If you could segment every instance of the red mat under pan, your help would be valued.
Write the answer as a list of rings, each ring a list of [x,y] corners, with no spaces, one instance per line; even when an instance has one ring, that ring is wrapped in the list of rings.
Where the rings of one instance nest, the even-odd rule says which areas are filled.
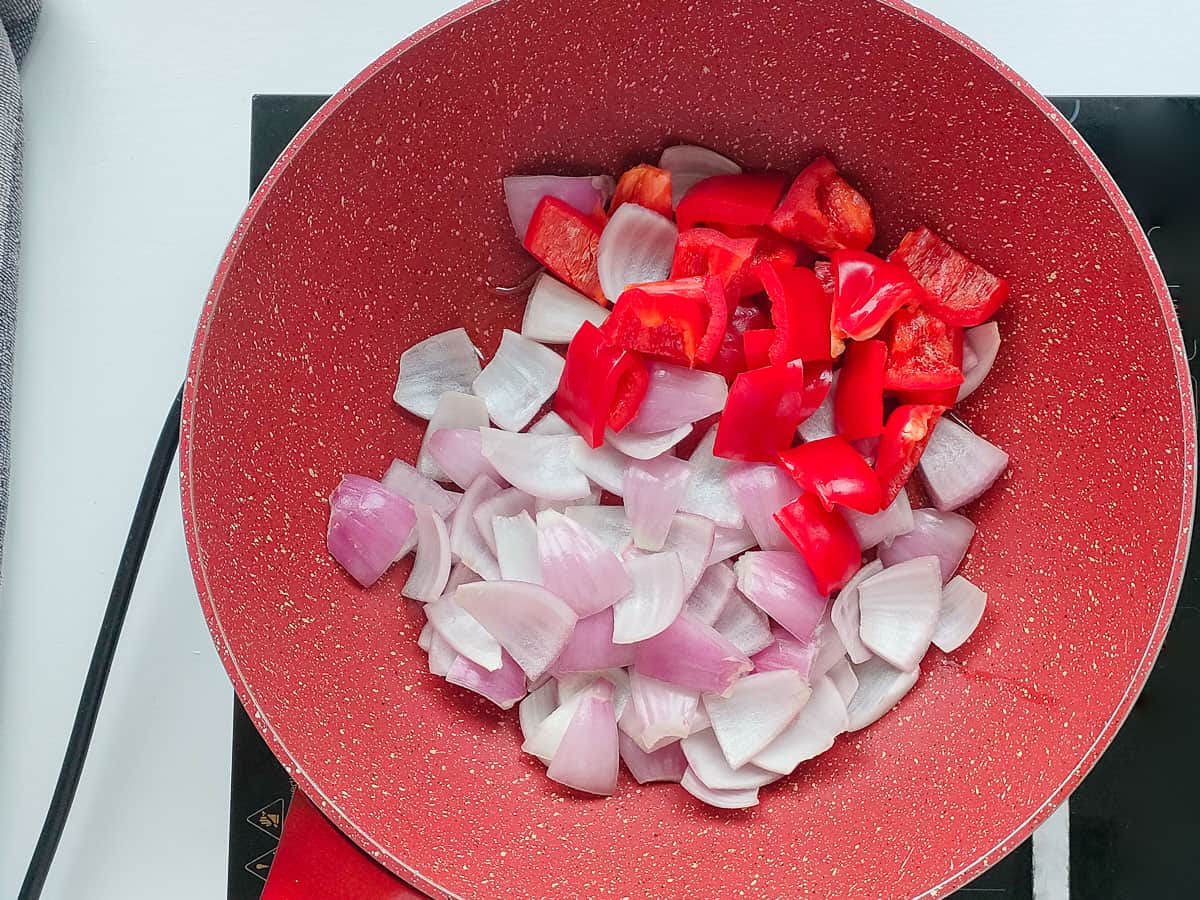
[[[812,898],[933,896],[963,883],[1027,836],[1088,770],[1126,715],[1160,647],[1180,583],[1193,504],[1195,422],[1181,339],[1167,291],[1135,219],[1100,164],[1052,108],[988,54],[917,11],[872,0],[819,3],[510,0],[463,9],[387,53],[332,99],[289,147],[255,196],[221,265],[199,327],[185,397],[182,456],[185,527],[202,604],[235,687],[271,746],[332,821],[393,871],[438,897],[802,896]],[[930,654],[920,682],[895,713],[763,793],[760,807],[737,815],[705,809],[669,785],[642,789],[624,777],[616,798],[587,801],[546,780],[537,762],[518,753],[517,719],[428,675],[415,640],[422,616],[398,595],[405,571],[393,571],[371,592],[358,590],[325,553],[326,498],[343,471],[379,476],[393,455],[413,457],[423,428],[390,402],[399,352],[427,334],[463,323],[487,352],[523,305],[489,288],[519,281],[532,268],[511,234],[498,184],[507,172],[618,170],[680,140],[709,144],[752,168],[798,169],[818,148],[830,151],[875,203],[883,247],[924,221],[1012,280],[1017,297],[1000,313],[1005,344],[993,375],[962,409],[967,422],[1012,454],[1012,469],[987,499],[968,511],[980,526],[965,572],[990,593],[989,611],[974,639],[950,657]]]

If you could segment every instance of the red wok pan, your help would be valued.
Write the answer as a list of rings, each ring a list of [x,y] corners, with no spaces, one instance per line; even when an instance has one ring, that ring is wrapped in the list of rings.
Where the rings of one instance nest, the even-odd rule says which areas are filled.
[[[186,532],[198,590],[218,648],[243,704],[302,788],[343,831],[394,872],[435,897],[937,897],[964,883],[1024,839],[1078,783],[1113,737],[1148,675],[1171,617],[1184,565],[1194,496],[1195,420],[1181,338],[1167,290],[1137,222],[1105,170],[1054,110],[1000,62],[935,20],[898,2],[513,0],[471,4],[384,54],[329,101],[288,148],[255,195],[222,261],[200,322],[186,386],[181,451]],[[517,719],[429,675],[416,641],[421,613],[400,598],[403,568],[364,593],[325,553],[326,499],[343,471],[379,475],[393,456],[414,457],[423,427],[390,401],[400,351],[428,334],[464,324],[486,352],[519,317],[523,298],[495,294],[493,286],[519,283],[532,268],[510,231],[498,181],[505,173],[618,171],[680,140],[712,146],[754,169],[797,170],[820,149],[830,152],[873,200],[885,248],[915,224],[928,223],[1013,283],[1016,297],[1000,313],[1005,344],[994,372],[961,410],[969,423],[1012,455],[1010,473],[970,514],[980,526],[965,571],[990,594],[988,613],[974,638],[950,656],[929,655],[920,682],[897,711],[762,793],[761,806],[738,815],[705,809],[672,787],[639,788],[624,775],[615,798],[586,800],[545,779],[536,761],[519,753]]]

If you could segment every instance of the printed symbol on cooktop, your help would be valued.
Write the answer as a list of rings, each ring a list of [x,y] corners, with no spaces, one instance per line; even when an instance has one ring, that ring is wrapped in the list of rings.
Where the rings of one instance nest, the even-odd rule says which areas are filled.
[[[243,867],[246,871],[266,882],[269,871],[273,862],[274,856],[276,852],[276,847],[272,849],[252,860]]]
[[[276,839],[280,838],[285,809],[285,800],[280,798],[248,816],[246,821],[255,827]]]

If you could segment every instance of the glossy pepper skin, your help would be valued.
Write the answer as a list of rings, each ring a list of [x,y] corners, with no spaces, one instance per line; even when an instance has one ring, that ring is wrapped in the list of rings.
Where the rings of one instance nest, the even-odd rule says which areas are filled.
[[[608,304],[601,288],[596,261],[603,224],[598,218],[586,215],[556,197],[546,196],[539,203],[534,212],[524,238],[524,247],[559,279],[602,305]]]
[[[751,367],[747,362],[744,351],[744,331],[756,329],[769,329],[771,325],[769,318],[754,304],[744,300],[732,308],[730,320],[717,352],[710,362],[698,364],[699,368],[722,375],[730,384],[737,375]]]
[[[928,295],[923,307],[950,325],[969,328],[987,321],[1009,296],[1010,288],[1006,280],[994,275],[959,251],[930,229],[923,226],[907,234],[890,256],[890,260],[906,269],[920,284]]]
[[[959,389],[959,384],[948,388],[935,390],[900,390],[894,392],[900,403],[938,405],[948,407],[954,406],[957,402]],[[951,362],[961,371],[965,371],[963,367],[964,359],[964,329],[952,326],[948,326],[950,330],[951,346]]]
[[[671,175],[669,171],[646,164],[641,164],[623,173],[616,186],[609,210],[610,215],[623,203],[631,202],[656,212],[672,220],[674,216],[672,198]]]
[[[887,347],[881,340],[853,342],[847,347],[834,400],[834,415],[836,432],[847,440],[858,440],[878,436],[884,428],[883,414],[884,406],[883,386],[887,357]]]
[[[779,453],[779,462],[801,488],[817,497],[827,510],[832,510],[836,503],[866,514],[873,514],[879,512],[881,495],[878,477],[866,461],[850,443],[839,435],[806,443]]]
[[[813,575],[818,591],[827,596],[840,589],[851,579],[861,566],[862,556],[854,532],[839,512],[826,509],[814,494],[805,494],[777,511],[773,516],[781,529],[803,557]]]
[[[904,487],[919,462],[939,418],[946,408],[942,406],[906,404],[897,407],[889,416],[882,434],[877,453],[875,469],[880,485],[882,506],[887,507]]]
[[[947,324],[932,314],[920,309],[899,309],[892,317],[887,330],[888,340],[887,362],[884,379],[884,389],[891,391],[938,391],[955,388],[963,383],[963,374],[961,366],[962,340],[961,329]]]
[[[706,275],[719,275],[726,286],[739,291],[745,268],[753,257],[756,243],[753,238],[733,238],[716,229],[699,227],[679,231],[670,278],[675,279]]]
[[[635,415],[648,386],[648,369],[638,354],[612,345],[595,325],[586,321],[577,332],[568,347],[562,376],[553,401],[553,409],[583,437],[590,447],[597,448],[603,441],[606,427],[623,428]]]
[[[782,236],[799,242],[815,251],[826,254],[839,250],[865,250],[874,239],[875,229],[870,203],[842,177],[832,162],[824,157],[819,157],[807,166],[796,178],[770,219],[769,226]]]
[[[690,229],[700,224],[740,226],[765,226],[771,218],[786,185],[786,179],[781,173],[716,175],[699,182],[685,194],[676,209],[676,221],[681,230]]]
[[[742,335],[746,369],[754,369],[769,366],[771,362],[769,355],[769,351],[776,338],[775,328],[760,328],[746,330]]]
[[[832,302],[811,269],[763,264],[754,269],[770,300],[776,339],[770,349],[770,361],[779,365],[798,358],[805,363],[832,359],[830,333]]]
[[[603,333],[615,345],[666,361],[688,366],[712,360],[720,348],[728,319],[728,310],[723,286],[718,276],[698,276],[678,280],[638,285],[628,288],[620,297],[602,328]]]
[[[738,375],[731,386],[726,404],[717,427],[713,451],[714,455],[729,459],[760,462],[774,462],[779,452],[791,446],[795,438],[795,431],[803,416],[804,374],[803,365],[797,362],[784,366],[771,366],[749,370]]]
[[[836,251],[831,256],[830,263],[835,285],[835,295],[831,326],[834,338],[864,340],[874,337],[884,328],[890,318],[899,308],[919,306],[925,300],[925,291],[903,267],[862,251]]]

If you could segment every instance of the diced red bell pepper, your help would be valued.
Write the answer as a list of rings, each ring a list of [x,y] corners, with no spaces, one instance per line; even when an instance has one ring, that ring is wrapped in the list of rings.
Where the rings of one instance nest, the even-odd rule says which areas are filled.
[[[731,386],[725,407],[717,427],[713,451],[714,455],[730,459],[763,462],[774,462],[779,452],[791,446],[803,412],[804,372],[802,363],[795,362],[784,366],[772,366],[749,370],[738,375]]]
[[[779,526],[803,557],[813,575],[817,590],[826,597],[845,586],[862,565],[862,556],[855,533],[839,512],[826,509],[814,494],[807,493],[775,512],[774,517]]]
[[[862,456],[850,443],[839,435],[803,444],[779,453],[779,462],[805,491],[816,495],[828,511],[836,504],[840,504],[866,514],[874,514],[880,510],[880,488],[877,476]]]
[[[772,322],[765,312],[756,303],[751,300],[742,299],[733,309],[730,314],[730,327],[740,334],[748,330],[768,328],[772,327]]]
[[[728,312],[724,289],[718,276],[704,276],[632,286],[623,293],[602,328],[606,336],[616,345],[668,361],[690,366],[697,361],[708,362],[715,358],[728,323]]]
[[[732,238],[715,229],[709,228],[691,228],[679,232],[670,279],[678,279],[703,275],[718,275],[726,287],[736,295],[740,295],[744,272],[753,257],[757,244],[754,238]]]
[[[776,331],[776,340],[770,351],[770,360],[778,365],[796,358],[809,362],[831,359],[830,324],[832,305],[813,272],[809,269],[763,264],[752,270],[762,283],[771,302],[771,315]]]
[[[881,490],[880,503],[885,507],[889,505],[903,488],[916,467],[940,416],[947,408],[942,406],[905,404],[897,407],[888,417],[878,449],[875,467]]]
[[[608,304],[601,288],[596,263],[600,237],[604,225],[595,217],[585,215],[560,199],[547,195],[539,202],[530,221],[524,240],[524,247],[559,279],[602,305]]]
[[[646,164],[641,164],[625,172],[618,181],[609,208],[610,215],[623,203],[631,202],[659,213],[669,219],[673,219],[673,211],[671,177],[670,171]]]
[[[907,233],[889,259],[909,271],[927,292],[924,307],[950,325],[969,327],[981,324],[988,320],[1009,296],[1010,290],[1007,280],[994,275],[959,251],[926,226]]]
[[[697,224],[744,226],[764,226],[770,220],[786,185],[785,175],[775,173],[718,175],[700,181],[686,193],[676,208],[676,219],[680,230],[694,228]]]
[[[746,330],[742,335],[745,361],[747,369],[755,369],[771,365],[769,350],[776,338],[775,328],[760,328]]]
[[[752,367],[747,364],[744,351],[743,334],[747,330],[771,328],[771,321],[756,304],[744,300],[734,307],[730,315],[730,321],[717,352],[710,362],[697,364],[699,368],[722,375],[727,382],[732,382],[736,375]]]
[[[830,362],[821,361],[805,364],[805,376],[804,389],[801,401],[801,423],[808,418],[822,405],[833,384],[832,367]]]
[[[870,340],[848,344],[834,399],[834,416],[837,433],[849,441],[878,436],[884,428],[883,412],[884,408],[883,386],[887,357],[887,347],[881,340]]]
[[[954,362],[956,328],[922,310],[902,309],[893,314],[888,330],[888,350],[884,381],[885,391],[934,391],[958,387],[964,381],[961,365]]]
[[[862,251],[836,251],[831,256],[831,268],[835,283],[832,331],[834,337],[861,340],[872,338],[881,331],[895,311],[904,307],[918,307],[927,296],[922,288],[903,267]]]
[[[812,162],[797,176],[770,221],[770,227],[783,236],[801,243],[818,252],[829,254],[837,250],[865,250],[874,238],[875,231],[872,211],[869,202],[840,175],[832,162],[823,156]]]
[[[935,405],[950,407],[956,404],[960,387],[956,385],[951,387],[938,390],[904,390],[894,392],[901,403]],[[962,372],[964,355],[964,329],[948,325],[952,344],[951,349],[951,363]]]
[[[648,385],[648,370],[639,354],[612,345],[595,325],[586,321],[579,329],[568,346],[564,368],[553,402],[553,408],[565,420],[594,448],[602,443],[606,428],[615,418],[622,428],[635,414]]]

